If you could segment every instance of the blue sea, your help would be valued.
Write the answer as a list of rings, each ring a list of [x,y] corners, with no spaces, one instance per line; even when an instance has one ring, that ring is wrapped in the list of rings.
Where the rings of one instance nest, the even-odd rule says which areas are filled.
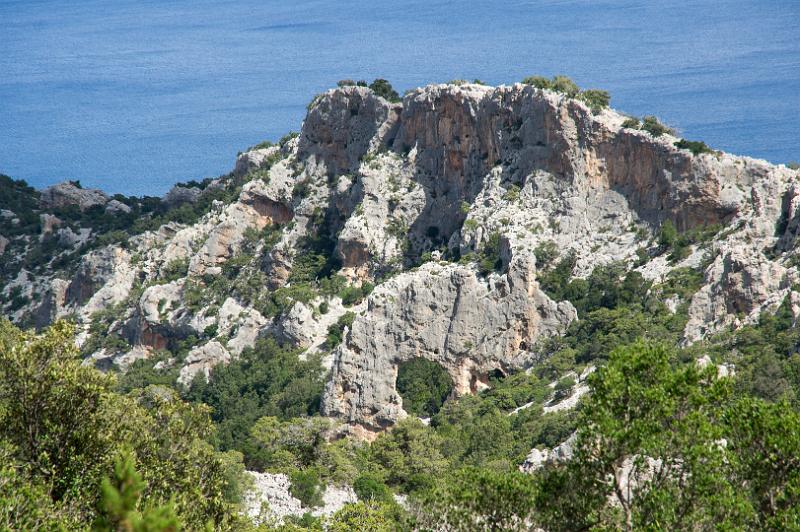
[[[568,74],[583,87],[609,89],[614,107],[632,114],[656,114],[688,138],[703,140],[715,148],[781,162],[800,159],[800,0],[599,0],[457,1],[435,0],[390,1],[161,0],[0,0],[0,172],[41,187],[70,178],[114,193],[162,195],[174,182],[219,175],[231,169],[237,151],[265,139],[275,139],[301,126],[308,100],[340,79],[388,78],[399,91],[433,82],[478,78],[490,84],[511,83],[529,75]]]

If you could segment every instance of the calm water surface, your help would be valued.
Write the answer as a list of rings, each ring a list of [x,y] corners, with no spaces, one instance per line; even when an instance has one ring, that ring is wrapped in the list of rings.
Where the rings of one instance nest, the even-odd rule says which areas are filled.
[[[176,181],[219,175],[231,169],[236,152],[263,139],[274,139],[299,128],[311,97],[343,78],[389,78],[399,91],[431,82],[479,78],[491,84],[511,83],[531,74],[568,74],[584,87],[607,88],[612,94],[612,106],[632,114],[657,114],[688,138],[704,140],[714,147],[780,162],[800,159],[800,0],[639,0],[420,1],[126,0],[0,0],[0,171],[40,187],[66,179],[78,179],[85,185],[128,194],[162,194]]]

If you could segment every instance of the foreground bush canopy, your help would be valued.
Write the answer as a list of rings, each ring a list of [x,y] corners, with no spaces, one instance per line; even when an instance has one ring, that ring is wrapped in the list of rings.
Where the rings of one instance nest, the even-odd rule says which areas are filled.
[[[326,484],[354,484],[362,501],[325,520],[324,526],[333,530],[398,530],[416,528],[463,530],[526,530],[534,525],[550,530],[670,528],[715,528],[783,530],[800,528],[800,418],[787,393],[771,401],[756,397],[735,378],[718,377],[715,365],[704,367],[665,343],[639,340],[613,348],[606,362],[588,379],[592,391],[577,413],[555,416],[536,411],[509,416],[507,411],[520,401],[544,397],[542,381],[534,374],[513,375],[494,382],[495,388],[482,395],[447,401],[427,426],[411,417],[370,444],[331,438],[332,422],[318,416],[306,393],[322,393],[314,380],[293,389],[294,373],[309,375],[309,368],[295,362],[297,354],[268,343],[233,365],[215,370],[210,383],[188,392],[189,403],[168,386],[152,385],[123,394],[117,392],[115,378],[79,363],[71,326],[61,321],[40,334],[23,332],[4,320],[0,328],[0,529],[170,530],[283,528],[318,530],[324,522],[311,516],[279,525],[268,520],[258,526],[241,515],[241,500],[246,484],[243,459],[256,469],[289,473],[293,492],[310,507],[320,504]],[[552,463],[529,475],[515,470],[531,446],[560,444],[577,427],[574,457],[568,461]],[[235,364],[253,365],[260,356],[266,366],[281,360],[282,376],[239,371]],[[229,403],[228,398],[249,396],[248,389],[260,389],[259,378],[273,382],[256,403]],[[247,421],[236,409],[247,409],[262,403],[263,418]],[[230,418],[249,430],[225,428],[223,440],[217,434]],[[406,507],[396,504],[392,492],[408,494]],[[211,411],[201,400],[213,401],[217,409],[212,423]],[[225,386],[214,389],[215,374]],[[233,387],[231,379],[250,383]],[[768,321],[758,327],[781,327]],[[297,401],[298,409],[284,402]]]

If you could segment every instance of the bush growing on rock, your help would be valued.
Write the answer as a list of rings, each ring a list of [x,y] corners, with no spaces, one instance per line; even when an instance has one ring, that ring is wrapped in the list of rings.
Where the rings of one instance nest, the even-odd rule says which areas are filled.
[[[320,480],[319,474],[313,469],[306,469],[292,472],[290,476],[291,483],[290,488],[290,492],[293,496],[301,501],[305,507],[312,508],[322,506],[323,502],[323,497],[325,489]]]
[[[589,89],[581,92],[578,96],[579,99],[587,103],[593,113],[597,113],[610,106],[610,96],[608,92],[604,90],[594,89]]]
[[[638,118],[634,117],[628,117],[622,123],[621,127],[629,129],[640,129],[641,122]]]
[[[699,155],[705,153],[714,153],[714,151],[702,141],[690,141],[685,139],[681,139],[673,144],[680,149],[685,149],[691,151],[695,155]]]
[[[659,121],[657,117],[650,115],[643,118],[641,124],[641,129],[649,133],[656,138],[666,134],[670,135],[674,135],[675,131]]]
[[[388,81],[379,77],[373,81],[368,87],[377,95],[391,102],[398,102],[402,100],[399,95]]]

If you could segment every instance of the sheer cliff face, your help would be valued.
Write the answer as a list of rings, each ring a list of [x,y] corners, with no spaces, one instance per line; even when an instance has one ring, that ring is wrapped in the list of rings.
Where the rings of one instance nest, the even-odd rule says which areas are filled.
[[[538,287],[537,272],[545,266],[536,249],[549,241],[560,256],[575,253],[574,276],[586,277],[596,266],[621,261],[658,284],[676,267],[704,268],[704,285],[690,299],[685,339],[689,343],[728,326],[739,326],[789,300],[800,315],[800,294],[793,291],[798,275],[792,264],[800,217],[797,172],[761,161],[719,153],[696,155],[673,146],[677,138],[621,128],[625,117],[609,109],[594,115],[583,103],[528,86],[434,85],[412,91],[395,105],[358,86],[327,91],[314,100],[298,138],[277,146],[242,153],[230,178],[239,196],[227,203],[216,202],[198,222],[189,225],[171,224],[132,238],[127,251],[114,244],[91,253],[74,272],[28,283],[24,274],[13,282],[41,295],[35,314],[40,323],[74,313],[88,330],[94,312],[114,307],[115,315],[108,328],[131,344],[130,349],[105,347],[93,355],[121,366],[192,335],[203,338],[180,367],[181,382],[237,355],[260,336],[274,335],[310,351],[324,351],[331,373],[324,399],[324,411],[374,433],[405,417],[395,384],[399,364],[419,356],[438,362],[453,376],[457,394],[471,393],[484,386],[488,372],[523,368],[535,362],[534,347],[539,338],[560,333],[577,317],[571,303],[553,301]],[[338,271],[355,285],[369,281],[378,285],[365,302],[348,309],[338,297],[319,293],[291,304],[272,317],[262,304],[276,288],[293,288],[293,274],[312,246],[325,247]],[[682,230],[716,224],[725,226],[713,241],[692,247],[689,257],[673,265],[658,251],[652,234],[667,219]],[[333,353],[325,347],[326,330],[350,309],[357,315]],[[474,261],[489,242],[496,247],[496,272],[480,273]],[[233,266],[238,272],[227,291],[212,294],[213,281]],[[444,252],[463,258],[457,263],[438,260]],[[415,269],[414,262],[430,251],[432,259]],[[174,264],[183,262],[187,271],[175,277]],[[639,248],[652,251],[643,262]],[[328,313],[316,311],[324,301]]]

